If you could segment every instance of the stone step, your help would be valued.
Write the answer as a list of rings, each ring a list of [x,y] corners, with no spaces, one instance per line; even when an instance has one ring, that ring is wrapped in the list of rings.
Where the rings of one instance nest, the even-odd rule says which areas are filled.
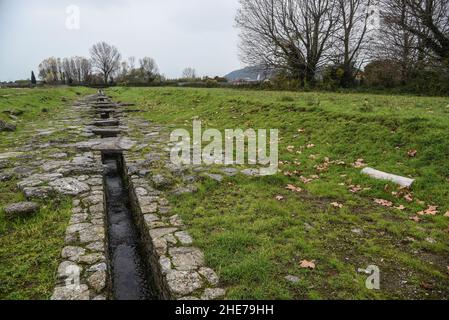
[[[106,137],[115,137],[122,133],[122,130],[117,128],[94,128],[96,129],[92,129],[92,133]]]
[[[115,103],[110,100],[106,100],[102,101],[94,100],[96,101],[93,101],[90,103],[98,105],[109,104]]]
[[[116,119],[112,119],[110,120],[95,120],[95,121],[91,123],[91,125],[99,127],[108,127],[119,126],[120,122],[120,121]]]
[[[81,150],[91,151],[114,152],[118,152],[128,150],[132,148],[136,143],[127,138],[119,137],[109,137],[111,138],[98,139],[94,139],[82,142],[76,144],[77,148]]]
[[[98,113],[121,113],[122,111],[123,110],[113,109],[93,109],[93,112]]]
[[[107,104],[100,104],[102,105],[93,104],[92,107],[97,109],[108,108],[119,108],[119,105],[111,103]]]

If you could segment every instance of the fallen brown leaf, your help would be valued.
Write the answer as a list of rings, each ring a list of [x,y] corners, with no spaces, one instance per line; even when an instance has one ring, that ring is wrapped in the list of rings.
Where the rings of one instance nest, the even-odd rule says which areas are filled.
[[[400,210],[402,211],[406,209],[406,207],[402,205],[401,205],[397,207],[395,207],[395,209]]]
[[[303,191],[302,190],[300,187],[293,186],[295,185],[288,184],[286,188],[288,190],[299,193]]]
[[[353,167],[358,168],[366,167],[368,165],[364,163],[364,159],[358,159],[353,163]]]
[[[300,260],[300,267],[303,268],[310,269],[314,269],[316,268],[315,261],[302,260],[301,262]]]
[[[417,150],[409,150],[407,153],[408,156],[412,158],[415,157],[416,157],[417,153]]]
[[[434,216],[438,214],[438,206],[430,206],[425,210],[421,211],[416,214],[420,215],[430,215]]]
[[[336,208],[341,208],[339,209],[343,208],[343,204],[341,204],[337,202],[335,202],[331,203],[332,206]]]
[[[277,197],[276,195],[276,200],[280,201],[284,200],[284,197],[280,195],[278,195]]]
[[[445,213],[444,216],[449,218],[449,211]]]
[[[421,286],[423,289],[430,290],[434,289],[435,285],[431,283],[430,283],[425,282],[421,283]]]
[[[305,184],[307,184],[313,181],[313,179],[310,179],[303,176],[300,176],[299,179]]]
[[[404,199],[408,202],[413,202],[413,196],[409,193],[410,194],[406,194],[404,197]]]
[[[283,171],[284,176],[291,177],[293,176],[293,173],[289,171],[285,171],[284,173]]]
[[[363,190],[361,186],[359,185],[351,185],[350,187],[349,185],[349,190],[353,193],[357,193]]]
[[[390,201],[382,199],[374,199],[374,202],[377,204],[381,205],[385,207],[392,207],[393,205],[394,204]]]
[[[417,222],[420,222],[422,220],[417,216],[412,216],[414,217],[410,217],[410,220]]]

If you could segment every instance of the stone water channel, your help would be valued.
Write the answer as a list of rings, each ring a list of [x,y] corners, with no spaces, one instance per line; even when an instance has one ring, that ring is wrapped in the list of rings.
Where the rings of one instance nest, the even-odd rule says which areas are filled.
[[[115,103],[100,91],[95,95],[89,96],[75,103],[73,107],[81,122],[85,124],[85,136],[92,139],[66,145],[81,152],[70,162],[53,164],[57,172],[38,177],[33,177],[21,182],[24,193],[37,193],[54,191],[59,189],[59,193],[73,196],[73,214],[66,232],[66,247],[62,248],[61,263],[57,271],[57,282],[52,300],[100,300],[111,299],[124,300],[215,299],[224,297],[225,290],[218,287],[219,281],[217,274],[205,265],[204,256],[200,249],[192,246],[193,241],[180,217],[171,215],[163,176],[151,172],[153,160],[160,158],[163,139],[152,129],[146,134],[148,145],[154,143],[153,152],[146,156],[151,160],[142,160],[140,150],[143,146],[136,146],[136,142],[126,136],[131,133],[136,134],[136,127],[141,128],[150,125],[142,121],[128,118],[129,104]],[[187,187],[177,186],[173,193],[178,194],[195,191],[191,186],[192,176],[186,176],[182,181],[188,181]],[[172,172],[184,171],[178,168],[171,168]],[[32,183],[40,177],[42,184]]]

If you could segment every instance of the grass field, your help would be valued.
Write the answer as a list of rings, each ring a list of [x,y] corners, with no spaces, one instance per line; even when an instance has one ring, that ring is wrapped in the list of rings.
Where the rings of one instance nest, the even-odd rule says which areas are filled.
[[[189,89],[159,88],[153,89],[115,88],[108,91],[115,99],[135,102],[145,112],[136,115],[156,122],[191,129],[193,119],[203,120],[203,127],[220,129],[251,128],[279,129],[281,138],[280,159],[283,164],[278,175],[262,178],[236,177],[228,178],[223,182],[205,181],[197,194],[171,198],[175,209],[189,225],[198,246],[204,250],[209,265],[220,272],[221,278],[229,289],[228,299],[350,299],[447,298],[449,291],[448,257],[449,251],[449,218],[443,215],[448,211],[449,187],[449,98],[358,94],[269,92],[211,89]],[[358,159],[379,170],[416,178],[412,191],[399,190],[395,185],[363,176],[353,165]],[[381,269],[381,290],[367,290],[365,286],[366,275],[356,270],[374,264]],[[432,205],[439,207],[436,215],[416,215]],[[302,260],[315,261],[316,268],[312,270],[299,267]],[[299,283],[293,284],[284,279],[288,275],[299,276]],[[288,183],[300,188],[302,192],[293,192],[286,189]],[[374,199],[390,201],[387,207],[375,203]],[[417,151],[414,157],[407,155],[412,149]],[[411,217],[419,217],[419,222],[413,221]]]
[[[67,199],[55,199],[50,202],[43,203],[40,212],[32,218],[10,220],[1,209],[8,204],[24,200],[24,196],[17,189],[18,178],[15,174],[11,180],[0,182],[0,299],[47,299],[51,296],[55,281],[55,274],[61,249],[64,243],[64,235],[71,213],[71,201]],[[0,153],[20,150],[21,147],[32,142],[36,144],[45,143],[48,137],[36,137],[36,130],[49,128],[65,111],[69,103],[79,97],[93,91],[81,88],[53,88],[49,89],[0,89],[0,119],[17,124],[17,131],[12,133],[0,132]],[[18,166],[22,166],[23,162],[8,161],[5,171],[10,170]],[[7,114],[14,114],[18,119],[12,120]],[[40,155],[33,154],[31,161]]]
[[[106,91],[117,100],[136,103],[143,112],[131,114],[157,123],[190,129],[194,118],[202,119],[204,128],[230,129],[263,128],[280,129],[280,171],[277,175],[260,178],[240,176],[226,178],[221,184],[209,179],[200,183],[198,193],[170,198],[174,212],[183,216],[198,246],[205,252],[207,264],[218,271],[231,299],[440,299],[449,297],[449,217],[444,216],[449,209],[449,98],[332,93],[299,93],[209,89],[167,88],[113,88]],[[64,230],[70,211],[70,203],[63,199],[43,208],[35,218],[22,221],[9,221],[0,212],[0,299],[31,299],[48,298],[51,292],[59,251],[62,247]],[[70,101],[91,91],[79,88],[0,90],[0,119],[11,121],[3,110],[25,110],[18,120],[17,133],[0,133],[0,153],[7,152],[31,139],[33,134],[29,126],[45,128],[61,115]],[[352,165],[359,159],[377,169],[416,178],[416,183],[410,192],[398,189],[395,185],[365,177]],[[370,265],[379,266],[381,273],[381,290],[367,290],[365,286],[366,275],[356,270]],[[22,200],[15,187],[17,180],[0,183],[0,208],[14,200]],[[439,207],[437,215],[417,215],[431,205]],[[315,269],[300,268],[302,260],[315,261]],[[374,198],[391,201],[388,208],[375,203]],[[298,276],[300,282],[293,284],[284,278],[288,275]],[[301,193],[285,189],[288,183],[301,188]],[[414,157],[407,155],[412,149],[417,151]],[[419,216],[419,223],[409,218]]]

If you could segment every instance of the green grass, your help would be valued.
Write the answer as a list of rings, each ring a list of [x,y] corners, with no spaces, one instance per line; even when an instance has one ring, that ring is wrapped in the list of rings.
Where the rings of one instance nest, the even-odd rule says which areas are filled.
[[[145,88],[115,88],[108,91],[115,99],[136,103],[143,112],[133,115],[158,123],[191,129],[193,118],[202,119],[204,128],[233,129],[259,128],[280,130],[280,160],[284,162],[278,175],[262,178],[232,177],[219,184],[208,180],[201,184],[197,194],[171,198],[175,212],[182,215],[200,248],[204,250],[208,264],[218,271],[231,299],[423,299],[446,298],[448,293],[449,218],[443,216],[449,209],[449,165],[449,98],[359,94],[315,93],[294,93],[213,89]],[[412,191],[413,203],[391,193],[400,191],[395,185],[363,176],[351,164],[361,157],[370,166],[384,171],[417,178]],[[375,264],[381,269],[381,291],[370,291],[365,288],[365,276],[356,270]],[[424,217],[420,224],[408,219],[429,205],[438,205],[439,214],[434,217]],[[319,178],[305,185],[296,177],[287,177],[282,173],[297,170],[305,177],[318,174]],[[374,205],[373,198],[381,198],[406,207],[404,211]],[[327,171],[317,172],[315,166],[323,163],[326,157],[345,164],[331,164]],[[300,260],[316,260],[316,270],[306,270],[299,267]],[[305,189],[302,193],[293,193],[284,188],[290,183]],[[294,285],[283,279],[288,274],[299,276],[300,282]],[[348,190],[350,185],[359,185],[367,189],[355,194]],[[414,148],[419,152],[411,159],[406,153]],[[344,204],[342,209],[333,208],[332,201]],[[293,146],[302,153],[288,152],[287,146]],[[286,198],[282,202],[275,199],[278,194]],[[360,229],[363,233],[354,233],[353,229]],[[436,243],[427,242],[430,236]],[[314,143],[314,149],[305,147]]]
[[[61,250],[64,244],[64,235],[71,213],[71,203],[69,199],[54,199],[50,202],[42,202],[41,210],[33,217],[18,219],[12,219],[4,215],[3,208],[9,204],[24,200],[24,195],[15,187],[19,179],[15,176],[12,180],[0,183],[0,299],[16,299],[20,300],[37,299],[47,299],[51,296],[55,282],[55,275]],[[44,89],[0,89],[0,119],[17,124],[16,132],[0,132],[0,153],[15,151],[21,151],[21,146],[28,144],[37,144],[44,143],[49,139],[68,138],[64,132],[58,132],[47,137],[36,137],[36,130],[49,128],[55,124],[65,113],[68,104],[79,97],[95,91],[83,88],[48,88]],[[11,169],[17,166],[27,166],[27,159],[10,159],[5,170]],[[50,148],[32,153],[31,161],[47,153],[57,151]],[[16,119],[11,119],[5,111],[24,111],[18,115]]]
[[[236,176],[219,183],[209,180],[201,181],[198,193],[170,198],[174,213],[182,215],[198,246],[204,250],[208,265],[218,271],[231,299],[435,299],[448,297],[449,218],[443,216],[449,209],[449,165],[449,98],[358,94],[268,92],[212,89],[145,88],[114,88],[107,91],[117,100],[135,102],[143,112],[130,115],[157,123],[190,129],[195,116],[202,120],[204,128],[279,129],[281,140],[280,148],[281,172],[274,176],[259,178]],[[35,217],[19,220],[8,220],[0,211],[0,299],[47,299],[51,294],[58,257],[63,244],[64,232],[70,213],[69,199],[59,199],[45,205]],[[35,137],[35,130],[53,127],[65,114],[67,104],[78,97],[94,91],[81,88],[49,88],[45,89],[0,89],[0,119],[16,123],[19,129],[13,133],[0,133],[0,153],[13,151],[30,142],[43,143],[50,139],[79,139],[62,131],[43,137]],[[362,157],[369,166],[397,174],[414,176],[417,180],[412,191],[414,201],[410,203],[391,194],[398,189],[393,184],[374,180],[364,176],[350,164]],[[365,276],[356,270],[373,264],[379,266],[381,273],[381,291],[370,291],[365,288]],[[0,184],[0,209],[10,203],[24,199],[15,187],[17,178]],[[417,223],[408,219],[429,205],[438,205],[439,214]],[[305,178],[319,173],[319,178],[305,185],[296,177],[286,177],[283,172],[299,170]],[[374,198],[385,199],[406,207],[404,211],[381,207],[373,203]],[[322,163],[326,157],[346,164],[331,164],[327,171],[317,173],[315,166]],[[307,270],[299,267],[300,260],[315,260],[316,270]],[[25,110],[15,122],[6,114],[5,110]],[[290,183],[305,189],[302,193],[294,193],[284,188]],[[299,284],[290,284],[283,278],[287,275],[297,275],[300,279]],[[353,195],[347,188],[356,184],[368,189]],[[416,157],[408,158],[407,150],[418,150]],[[342,209],[333,208],[332,201],[344,204]],[[289,152],[287,146],[292,146],[303,153]],[[286,199],[281,202],[274,198],[282,194]],[[363,233],[353,233],[353,229],[360,229]],[[314,144],[315,148],[304,148],[309,144]],[[430,236],[436,243],[426,241]],[[50,149],[41,153],[54,152]]]

